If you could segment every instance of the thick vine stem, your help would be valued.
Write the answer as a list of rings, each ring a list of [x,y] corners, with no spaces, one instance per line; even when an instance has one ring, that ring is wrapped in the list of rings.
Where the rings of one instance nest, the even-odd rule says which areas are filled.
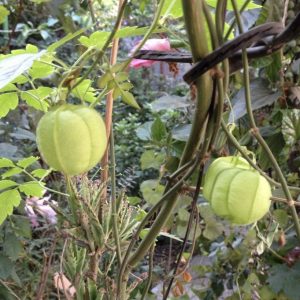
[[[185,164],[192,156],[195,150],[199,145],[195,142],[200,140],[201,127],[202,127],[207,115],[211,102],[210,103],[213,87],[213,82],[210,73],[208,72],[196,79],[195,84],[197,91],[197,97],[194,118],[191,131],[182,156],[180,165]],[[186,1],[182,0],[182,5],[184,13],[184,19],[190,44],[194,63],[198,61],[209,53],[206,32],[204,29],[205,23],[203,12],[203,0],[194,0]]]
[[[209,110],[212,98],[212,88],[213,90],[212,80],[209,73],[202,75],[196,82],[197,94],[196,110],[189,139],[187,142],[184,153],[181,160],[180,167],[190,159],[199,145],[201,135],[206,126],[208,110]],[[208,53],[207,39],[205,33],[205,24],[202,12],[203,11],[202,0],[195,0],[193,1],[182,1],[183,9],[185,17],[186,26],[191,45],[194,61],[196,61]],[[170,216],[177,202],[177,190],[169,196],[148,233],[129,260],[128,265],[132,267],[142,260],[144,256],[150,247],[163,226]]]
[[[285,178],[272,152],[267,144],[260,134],[258,129],[256,126],[255,120],[252,112],[251,97],[250,85],[249,70],[249,66],[248,62],[247,53],[244,48],[242,52],[243,63],[244,73],[243,71],[244,77],[245,90],[246,106],[248,115],[250,122],[251,128],[252,126],[251,132],[258,142],[262,148],[267,154],[274,168],[280,182],[285,195],[288,200],[292,215],[297,235],[300,241],[300,225],[298,215],[295,207],[294,202],[289,189]],[[238,26],[240,33],[243,33],[243,29],[242,25],[241,18],[237,5],[236,0],[231,0],[235,13]]]

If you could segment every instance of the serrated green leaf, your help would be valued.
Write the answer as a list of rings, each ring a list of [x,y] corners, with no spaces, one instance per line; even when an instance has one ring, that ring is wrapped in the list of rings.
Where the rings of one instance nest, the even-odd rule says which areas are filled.
[[[98,87],[103,88],[105,88],[107,86],[108,82],[109,82],[113,79],[113,75],[109,72],[111,71],[108,71],[100,77],[97,82],[98,86]]]
[[[0,24],[2,24],[5,20],[8,15],[9,15],[9,11],[2,5],[0,5]]]
[[[212,241],[216,239],[222,234],[223,230],[223,225],[219,223],[213,222],[207,222],[205,228],[203,232],[203,236],[208,239]]]
[[[124,82],[119,84],[119,88],[125,91],[131,90],[130,89],[134,86],[129,82]]]
[[[5,158],[0,158],[0,168],[9,167],[13,167],[15,166],[13,162],[9,159]]]
[[[157,117],[153,123],[151,127],[151,136],[153,140],[157,142],[161,142],[166,136],[167,133],[165,125],[159,117]]]
[[[273,216],[276,222],[278,222],[280,227],[283,229],[284,228],[287,226],[289,220],[289,216],[286,210],[282,209],[277,209],[273,211]]]
[[[299,282],[300,280],[300,260],[294,266],[290,267],[284,264],[276,264],[271,267],[268,272],[269,276],[268,281],[272,290],[277,293],[283,291],[288,298],[288,299],[293,300],[299,300],[300,288]]]
[[[13,92],[8,92],[10,93],[5,93],[0,95],[0,118],[6,116],[10,110],[11,110],[15,109],[18,105],[18,97],[17,93]]]
[[[160,185],[158,180],[146,180],[140,185],[140,189],[142,193],[143,197],[149,204],[153,205],[157,203],[159,201],[163,194],[165,187],[162,185]]]
[[[3,250],[6,255],[13,261],[16,261],[19,257],[20,253],[23,251],[23,247],[22,244],[15,234],[11,233],[5,236],[5,239],[3,245]]]
[[[5,191],[0,194],[0,223],[1,225],[6,218],[6,217],[12,214],[13,210],[13,208],[19,206],[21,199],[19,192],[15,189],[13,189],[11,190]]]
[[[30,106],[38,110],[47,111],[49,104],[45,101],[47,97],[49,97],[52,91],[52,89],[48,87],[44,87],[42,86],[37,89],[24,91],[21,94],[21,98]]]
[[[43,184],[35,181],[31,181],[23,184],[20,184],[18,188],[20,192],[22,192],[26,194],[24,195],[31,196],[42,197],[44,193],[44,187],[40,185]]]
[[[24,169],[28,167],[30,165],[37,161],[39,158],[40,157],[36,157],[30,156],[32,157],[25,158],[17,162],[17,165],[20,167],[24,168]]]
[[[16,175],[22,172],[22,169],[18,167],[13,167],[15,168],[12,168],[5,172],[1,175],[3,179]]]
[[[143,170],[150,168],[153,168],[159,170],[164,161],[165,156],[161,153],[157,153],[153,150],[148,150],[143,153],[140,159],[142,171]]]
[[[14,187],[18,185],[17,183],[11,180],[1,180],[0,183],[0,191],[6,189],[10,187]]]
[[[288,110],[284,111],[284,113],[282,121],[282,132],[285,141],[288,146],[292,147],[296,142],[300,140],[300,117],[299,110],[297,109],[291,109],[293,110]]]
[[[113,99],[115,100],[116,99],[122,94],[122,90],[120,88],[116,87],[113,89]]]
[[[128,73],[126,72],[118,72],[120,73],[116,73],[115,75],[115,79],[118,83],[122,83],[121,82],[129,80]]]
[[[90,102],[94,102],[96,100],[95,89],[91,86],[92,82],[90,79],[86,79],[81,83],[80,83],[76,88],[72,90],[72,94],[76,97],[84,101]],[[80,79],[81,78],[77,79],[80,80]]]
[[[118,63],[110,67],[110,71],[112,74],[122,71],[126,66],[126,62],[121,62],[123,63]]]
[[[10,276],[11,276],[14,271],[14,263],[6,256],[2,254],[0,254],[0,266],[1,264],[0,273],[0,278],[4,280],[5,280]]]
[[[1,94],[3,92],[7,92],[16,91],[17,89],[18,88],[14,85],[16,84],[10,83],[8,84],[4,87],[1,89],[0,90]]]
[[[11,219],[13,228],[15,233],[19,236],[21,236],[30,239],[31,237],[31,226],[30,221],[28,217],[17,215],[19,216],[13,215],[12,214]]]
[[[47,176],[51,171],[50,169],[36,169],[31,172],[31,173],[34,177],[39,178],[43,178]]]
[[[44,78],[54,73],[55,69],[54,67],[46,63],[47,62],[49,63],[52,61],[48,59],[48,60],[41,58],[44,60],[42,61],[34,61],[34,62],[30,70],[29,69],[29,74],[32,78],[33,79]],[[45,60],[46,62],[42,62]]]
[[[122,98],[123,102],[124,102],[133,107],[137,109],[140,109],[140,107],[136,101],[132,93],[131,93],[127,91],[122,91]]]

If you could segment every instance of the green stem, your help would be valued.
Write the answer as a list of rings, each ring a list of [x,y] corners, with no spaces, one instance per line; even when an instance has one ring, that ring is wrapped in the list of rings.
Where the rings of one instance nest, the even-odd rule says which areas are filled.
[[[295,207],[294,202],[289,189],[285,178],[279,166],[277,161],[269,147],[260,134],[259,130],[256,126],[255,120],[252,112],[251,97],[250,87],[249,68],[246,48],[242,50],[242,54],[244,73],[243,71],[244,77],[245,90],[246,106],[248,115],[252,129],[251,131],[254,137],[255,137],[262,148],[266,153],[272,164],[278,177],[285,195],[288,200],[292,215],[297,235],[300,241],[300,225],[298,215]],[[243,33],[242,23],[239,11],[237,7],[236,0],[231,0],[236,16],[236,18],[240,33]]]
[[[132,59],[136,54],[137,52],[141,49],[148,39],[157,26],[159,19],[159,18],[161,15],[162,9],[164,5],[165,1],[166,0],[160,0],[159,4],[154,17],[153,21],[148,30],[139,44],[135,50],[131,55]],[[126,63],[124,68],[125,68],[129,65],[131,60],[127,60],[129,61]]]
[[[128,0],[124,0],[124,2],[122,4],[118,13],[117,19],[113,29],[110,34],[104,45],[100,51],[98,53],[93,63],[89,68],[83,75],[74,85],[72,88],[73,89],[75,88],[85,80],[88,76],[95,68],[97,65],[101,60],[106,50],[107,49],[114,38],[117,32],[123,16]]]
[[[223,40],[227,41],[229,37],[229,36],[233,30],[236,24],[236,20],[234,20],[230,26],[230,27],[227,32],[225,36],[225,39]],[[241,8],[239,12],[240,14],[245,10],[247,6],[250,2],[252,0],[246,0]]]
[[[209,71],[195,81],[195,83],[197,90],[197,96],[194,119],[192,125],[191,131],[182,156],[180,165],[184,164],[193,156],[195,149],[197,149],[199,145],[201,129],[205,121],[211,103],[212,89],[213,88],[212,79]],[[182,2],[186,27],[191,47],[192,54],[194,63],[198,61],[209,53],[208,46],[208,39],[206,35],[205,26],[205,22],[203,12],[203,0],[191,1],[182,1]]]
[[[120,267],[122,259],[121,253],[121,250],[119,234],[118,225],[118,219],[119,215],[117,209],[116,185],[115,167],[116,165],[115,158],[114,139],[113,130],[111,127],[110,142],[110,148],[111,170],[111,195],[112,199],[111,200],[112,218],[113,232],[116,248],[117,256],[117,260]]]
[[[152,281],[153,265],[154,252],[155,248],[155,243],[153,243],[150,249],[149,258],[149,266],[147,282],[146,286],[145,286],[141,300],[147,299],[146,298],[146,297],[151,286]]]

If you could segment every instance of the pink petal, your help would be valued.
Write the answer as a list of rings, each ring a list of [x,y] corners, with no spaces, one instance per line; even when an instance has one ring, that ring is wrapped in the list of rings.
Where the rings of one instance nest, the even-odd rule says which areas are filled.
[[[148,39],[141,49],[144,50],[148,50],[165,51],[169,51],[171,48],[170,44],[168,39]],[[133,59],[130,64],[129,66],[133,68],[149,67],[150,66],[157,62],[156,61],[148,60],[137,59]],[[130,56],[135,50],[139,44],[137,44],[130,52]]]

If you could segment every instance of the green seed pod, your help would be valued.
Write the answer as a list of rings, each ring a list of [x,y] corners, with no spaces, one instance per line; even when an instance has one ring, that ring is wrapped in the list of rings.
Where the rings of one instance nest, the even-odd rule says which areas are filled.
[[[95,110],[82,105],[63,104],[52,109],[45,114],[38,123],[36,135],[38,148],[42,157],[48,165],[56,170],[60,171],[67,175],[77,175],[86,172],[96,165],[101,159],[105,151],[107,143],[106,131],[104,123],[100,115]]]
[[[234,157],[222,157],[217,159],[211,164],[206,173],[203,189],[203,195],[210,203],[215,213],[220,216],[230,221],[234,224],[245,225],[255,222],[264,216],[268,211],[271,203],[270,199],[271,195],[271,187],[267,180],[251,167],[246,160],[240,157]]]

